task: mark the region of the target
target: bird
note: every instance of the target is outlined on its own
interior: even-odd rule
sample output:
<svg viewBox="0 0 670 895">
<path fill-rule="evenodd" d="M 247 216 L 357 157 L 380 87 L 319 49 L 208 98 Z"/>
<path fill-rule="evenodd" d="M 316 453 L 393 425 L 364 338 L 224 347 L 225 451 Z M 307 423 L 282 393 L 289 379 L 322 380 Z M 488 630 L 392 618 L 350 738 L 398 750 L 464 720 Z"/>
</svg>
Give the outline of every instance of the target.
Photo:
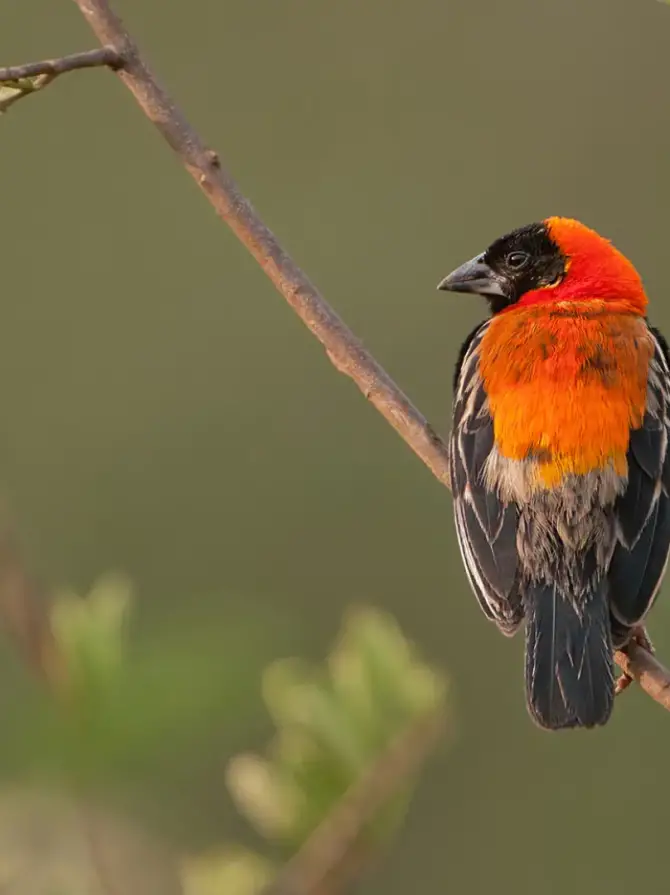
<svg viewBox="0 0 670 895">
<path fill-rule="evenodd" d="M 440 290 L 483 296 L 491 314 L 468 335 L 460 349 L 453 380 L 452 430 L 449 437 L 450 473 L 457 538 L 469 583 L 486 615 L 508 637 L 525 627 L 525 688 L 528 711 L 539 727 L 550 730 L 601 727 L 611 718 L 615 694 L 614 651 L 646 636 L 643 623 L 656 598 L 667 565 L 670 542 L 670 362 L 667 340 L 647 320 L 648 299 L 641 277 L 631 261 L 607 239 L 577 220 L 556 216 L 521 227 L 495 240 L 485 251 L 455 269 L 437 285 Z"/>
</svg>

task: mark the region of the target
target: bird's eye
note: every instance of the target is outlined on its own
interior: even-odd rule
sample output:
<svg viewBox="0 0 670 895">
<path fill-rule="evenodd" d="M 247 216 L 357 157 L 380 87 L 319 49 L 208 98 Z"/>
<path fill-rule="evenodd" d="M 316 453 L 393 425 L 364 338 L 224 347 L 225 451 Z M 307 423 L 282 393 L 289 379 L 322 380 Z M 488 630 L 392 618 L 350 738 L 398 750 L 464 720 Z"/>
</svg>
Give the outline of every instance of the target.
<svg viewBox="0 0 670 895">
<path fill-rule="evenodd" d="M 520 270 L 526 266 L 530 260 L 530 256 L 524 252 L 516 251 L 507 255 L 506 262 L 507 266 L 515 270 Z"/>
</svg>

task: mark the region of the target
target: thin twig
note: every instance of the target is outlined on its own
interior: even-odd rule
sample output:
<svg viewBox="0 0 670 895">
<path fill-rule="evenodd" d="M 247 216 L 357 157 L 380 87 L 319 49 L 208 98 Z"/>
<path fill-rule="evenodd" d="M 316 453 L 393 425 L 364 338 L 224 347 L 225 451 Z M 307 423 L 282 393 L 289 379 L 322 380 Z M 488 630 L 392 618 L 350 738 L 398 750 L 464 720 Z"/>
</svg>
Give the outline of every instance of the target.
<svg viewBox="0 0 670 895">
<path fill-rule="evenodd" d="M 147 115 L 153 121 L 216 209 L 260 264 L 286 300 L 325 347 L 329 357 L 338 370 L 351 377 L 366 396 L 443 484 L 449 486 L 448 447 L 327 303 L 262 222 L 229 173 L 223 167 L 217 154 L 207 148 L 157 81 L 141 57 L 137 46 L 106 0 L 74 0 L 105 47 L 58 58 L 0 69 L 0 86 L 16 81 L 17 96 L 0 103 L 0 110 L 63 73 L 84 68 L 106 66 L 115 69 Z M 31 585 L 15 553 L 4 536 L 0 542 L 0 613 L 31 664 L 50 679 L 62 677 L 61 663 L 56 654 L 45 611 L 33 597 Z M 634 678 L 646 693 L 670 711 L 670 673 L 647 650 L 634 643 L 615 657 L 624 672 Z M 20 82 L 41 77 L 48 79 L 30 87 Z"/>
<path fill-rule="evenodd" d="M 64 73 L 85 68 L 106 66 L 117 70 L 122 64 L 122 58 L 116 50 L 108 46 L 97 49 L 94 49 L 57 58 L 8 67 L 0 67 L 0 82 L 17 81 L 41 75 L 48 75 L 54 78 Z"/>
<path fill-rule="evenodd" d="M 615 653 L 615 660 L 624 673 L 635 680 L 645 692 L 667 710 L 670 711 L 670 672 L 646 649 L 641 645 L 633 641 L 625 649 Z"/>
<path fill-rule="evenodd" d="M 115 50 L 110 47 L 102 48 L 53 59 L 30 63 L 18 66 L 0 68 L 0 113 L 5 112 L 15 103 L 42 90 L 61 74 L 79 69 L 106 66 L 116 71 L 122 64 L 123 60 Z"/>
<path fill-rule="evenodd" d="M 426 420 L 368 352 L 282 247 L 274 235 L 262 221 L 214 152 L 209 150 L 158 82 L 142 57 L 135 42 L 106 0 L 74 0 L 101 42 L 114 48 L 124 60 L 124 66 L 117 74 L 130 90 L 149 119 L 154 123 L 208 198 L 219 216 L 227 223 L 255 258 L 283 296 L 325 348 L 330 359 L 339 371 L 351 377 L 363 393 L 426 464 L 443 484 L 449 484 L 447 447 Z"/>
<path fill-rule="evenodd" d="M 74 0 L 101 43 L 113 48 L 125 62 L 117 74 L 132 93 L 145 114 L 156 126 L 210 201 L 216 211 L 248 249 L 289 304 L 324 346 L 331 361 L 339 371 L 351 377 L 363 393 L 429 468 L 441 483 L 449 487 L 449 459 L 447 446 L 422 415 L 357 339 L 279 243 L 257 214 L 215 152 L 208 148 L 170 97 L 159 84 L 141 55 L 137 45 L 107 0 Z M 670 705 L 663 696 L 670 680 L 670 673 L 650 656 L 647 664 L 641 664 L 642 648 L 635 644 L 622 659 L 645 691 L 668 709 Z"/>
<path fill-rule="evenodd" d="M 297 853 L 282 869 L 276 879 L 263 890 L 262 895 L 308 895 L 322 891 L 332 875 L 336 875 L 349 854 L 355 853 L 355 848 L 365 828 L 403 783 L 409 782 L 418 771 L 436 744 L 444 728 L 444 718 L 441 711 L 424 716 L 399 737 L 383 755 L 366 770 L 316 829 Z"/>
</svg>

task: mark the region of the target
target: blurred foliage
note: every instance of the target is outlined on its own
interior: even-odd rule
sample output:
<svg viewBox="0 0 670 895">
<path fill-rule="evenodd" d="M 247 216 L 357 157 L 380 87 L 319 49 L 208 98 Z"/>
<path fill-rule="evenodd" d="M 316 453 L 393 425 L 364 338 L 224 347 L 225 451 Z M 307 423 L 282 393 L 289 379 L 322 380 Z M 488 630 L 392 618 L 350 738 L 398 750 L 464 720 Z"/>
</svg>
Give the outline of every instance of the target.
<svg viewBox="0 0 670 895">
<path fill-rule="evenodd" d="M 276 872 L 276 866 L 265 858 L 255 852 L 239 847 L 231 847 L 222 851 L 188 859 L 183 862 L 183 895 L 241 895 L 250 895 L 261 891 L 273 878 Z"/>
<path fill-rule="evenodd" d="M 56 593 L 51 612 L 51 625 L 56 641 L 65 660 L 71 689 L 76 702 L 86 701 L 91 703 L 103 697 L 121 673 L 125 647 L 125 625 L 131 605 L 133 595 L 131 582 L 123 576 L 110 574 L 99 579 L 85 599 L 70 589 Z"/>
<path fill-rule="evenodd" d="M 163 844 L 125 817 L 103 810 L 87 801 L 62 792 L 12 787 L 0 791 L 0 891 L 5 895 L 100 895 L 117 892 L 127 895 L 180 895 L 181 885 L 175 861 Z"/>
<path fill-rule="evenodd" d="M 50 616 L 53 632 L 66 664 L 69 686 L 63 699 L 46 700 L 41 712 L 26 715 L 18 728 L 10 722 L 9 739 L 25 746 L 24 763 L 48 772 L 59 785 L 35 788 L 29 784 L 0 789 L 0 888 L 21 895 L 90 895 L 111 890 L 141 895 L 255 895 L 274 878 L 282 862 L 296 853 L 363 772 L 424 714 L 443 709 L 447 691 L 445 676 L 424 662 L 390 615 L 369 608 L 353 608 L 324 664 L 312 664 L 296 659 L 272 662 L 263 675 L 263 700 L 277 732 L 265 756 L 248 753 L 232 758 L 227 769 L 227 785 L 242 814 L 277 853 L 272 859 L 235 844 L 188 857 L 177 866 L 172 852 L 124 817 L 89 796 L 85 785 L 110 773 L 110 768 L 145 770 L 170 743 L 203 735 L 203 717 L 228 718 L 231 692 L 239 691 L 231 649 L 235 638 L 248 651 L 251 642 L 238 628 L 212 683 L 212 666 L 204 662 L 199 675 L 188 649 L 176 660 L 173 645 L 161 641 L 140 660 L 130 638 L 134 594 L 130 580 L 115 573 L 101 577 L 84 597 L 69 588 L 56 592 Z M 380 849 L 399 831 L 415 780 L 400 780 L 385 806 L 361 835 L 362 853 Z M 227 692 L 222 682 L 235 680 L 235 689 Z"/>
<path fill-rule="evenodd" d="M 391 616 L 368 607 L 349 611 L 340 635 L 325 665 L 312 665 L 295 658 L 274 663 L 266 670 L 263 683 L 263 698 L 277 730 L 265 758 L 254 754 L 237 755 L 228 765 L 227 785 L 241 811 L 261 835 L 280 844 L 286 858 L 298 850 L 360 776 L 416 720 L 443 707 L 447 691 L 446 679 L 440 672 L 423 662 Z M 235 849 L 212 854 L 184 864 L 185 887 L 189 895 L 254 895 L 272 876 L 273 866 L 257 853 Z M 386 805 L 365 832 L 363 846 L 379 848 L 398 832 L 414 788 L 414 780 L 402 780 Z"/>
<path fill-rule="evenodd" d="M 125 776 L 144 777 L 163 765 L 178 762 L 185 751 L 248 711 L 250 689 L 267 657 L 268 641 L 259 624 L 245 619 L 232 619 L 225 628 L 204 621 L 174 630 L 154 630 L 137 642 L 132 637 L 133 589 L 129 579 L 117 574 L 106 574 L 83 597 L 69 588 L 55 593 L 51 613 L 51 627 L 66 664 L 68 685 L 62 700 L 54 699 L 45 691 L 28 700 L 15 700 L 2 707 L 5 732 L 0 747 L 3 770 L 82 785 L 110 781 L 116 783 Z"/>
</svg>

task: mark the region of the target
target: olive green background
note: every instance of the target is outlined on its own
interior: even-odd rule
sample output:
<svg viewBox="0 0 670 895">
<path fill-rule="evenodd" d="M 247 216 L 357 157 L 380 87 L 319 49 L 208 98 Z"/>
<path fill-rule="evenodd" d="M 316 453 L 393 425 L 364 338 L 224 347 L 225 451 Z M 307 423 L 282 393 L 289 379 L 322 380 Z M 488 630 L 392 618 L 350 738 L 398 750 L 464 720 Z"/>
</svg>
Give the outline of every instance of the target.
<svg viewBox="0 0 670 895">
<path fill-rule="evenodd" d="M 117 79 L 103 71 L 67 75 L 42 95 L 19 103 L 0 122 L 0 485 L 33 565 L 47 581 L 86 588 L 100 572 L 117 567 L 135 578 L 140 592 L 139 623 L 146 628 L 206 612 L 224 635 L 232 612 L 249 612 L 273 633 L 267 655 L 324 655 L 348 603 L 361 599 L 391 610 L 429 658 L 450 670 L 455 694 L 456 736 L 425 773 L 402 836 L 360 889 L 372 893 L 589 893 L 620 895 L 641 884 L 662 892 L 668 875 L 666 816 L 670 799 L 670 719 L 634 689 L 624 696 L 604 731 L 549 735 L 533 728 L 523 704 L 521 637 L 508 642 L 484 619 L 468 589 L 455 542 L 449 496 L 347 379 L 334 372 L 323 352 L 209 206 Z M 670 197 L 670 9 L 652 0 L 507 0 L 226 0 L 115 0 L 161 78 L 196 127 L 223 158 L 270 227 L 373 353 L 438 428 L 447 431 L 452 368 L 460 342 L 485 312 L 480 300 L 436 293 L 437 280 L 507 229 L 556 213 L 579 217 L 613 239 L 638 265 L 652 297 L 652 320 L 669 330 L 667 256 Z M 222 790 L 222 766 L 233 749 L 261 746 L 268 732 L 252 672 L 245 716 L 185 757 L 183 777 L 156 787 L 152 824 L 181 848 L 196 849 L 229 837 L 252 838 Z M 7 65 L 96 45 L 72 1 L 4 0 L 0 21 L 0 60 Z M 662 655 L 670 660 L 668 590 L 664 587 L 650 627 Z"/>
</svg>

